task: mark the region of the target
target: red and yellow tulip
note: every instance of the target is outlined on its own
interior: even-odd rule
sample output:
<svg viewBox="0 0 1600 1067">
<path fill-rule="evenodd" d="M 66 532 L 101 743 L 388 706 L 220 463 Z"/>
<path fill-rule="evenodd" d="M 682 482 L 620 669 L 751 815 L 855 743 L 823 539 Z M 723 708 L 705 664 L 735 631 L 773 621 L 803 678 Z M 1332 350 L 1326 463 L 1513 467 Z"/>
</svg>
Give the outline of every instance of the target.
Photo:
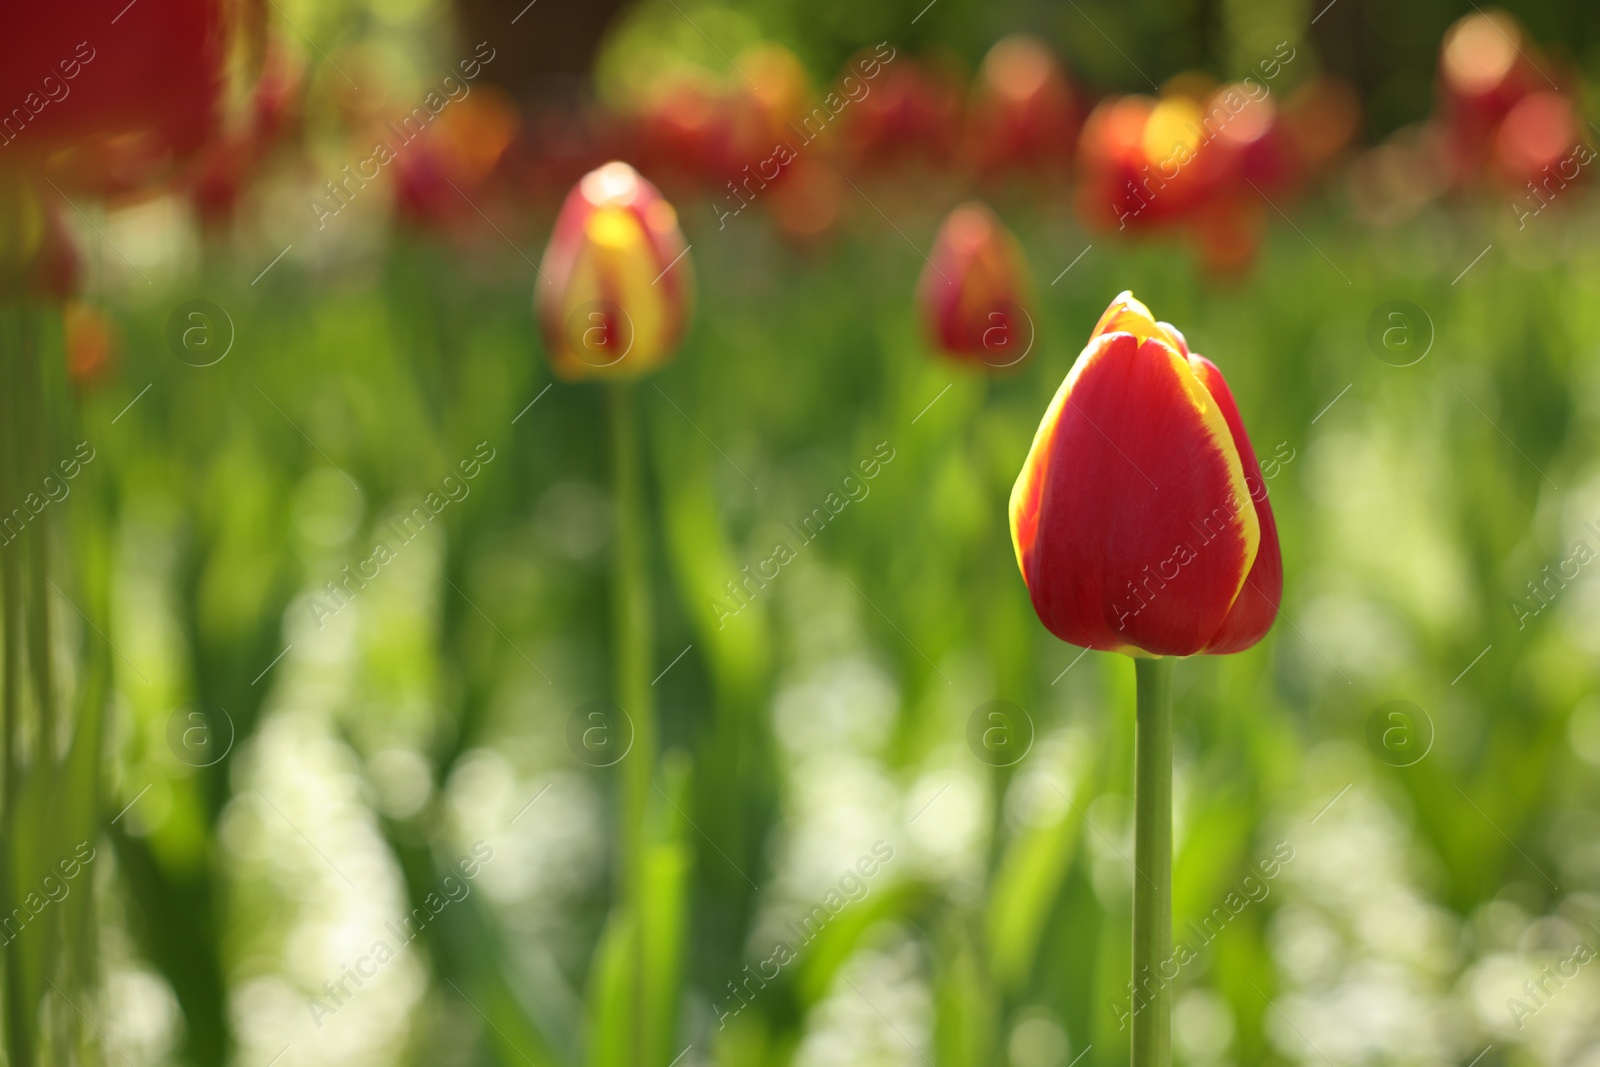
<svg viewBox="0 0 1600 1067">
<path fill-rule="evenodd" d="M 980 362 L 996 367 L 1016 365 L 1027 353 L 1033 341 L 1033 324 L 1026 306 L 1030 301 L 1030 279 L 1026 260 L 1014 235 L 987 206 L 975 201 L 960 205 L 943 221 L 918 287 L 918 300 L 930 339 L 944 353 L 961 361 Z"/>
<path fill-rule="evenodd" d="M 1189 350 L 1183 335 L 1125 292 L 1112 302 L 1049 406 L 1011 495 L 1010 516 L 1015 552 L 1035 608 L 1043 624 L 1063 641 L 1095 649 L 1154 656 L 1231 653 L 1249 648 L 1269 631 L 1281 598 L 1282 566 L 1275 525 L 1260 468 L 1233 397 L 1216 365 Z"/>
<path fill-rule="evenodd" d="M 568 193 L 541 264 L 534 302 L 554 371 L 565 380 L 637 377 L 659 367 L 671 357 L 684 332 L 692 302 L 692 280 L 675 211 L 652 184 L 624 162 L 610 162 L 589 173 Z"/>
</svg>

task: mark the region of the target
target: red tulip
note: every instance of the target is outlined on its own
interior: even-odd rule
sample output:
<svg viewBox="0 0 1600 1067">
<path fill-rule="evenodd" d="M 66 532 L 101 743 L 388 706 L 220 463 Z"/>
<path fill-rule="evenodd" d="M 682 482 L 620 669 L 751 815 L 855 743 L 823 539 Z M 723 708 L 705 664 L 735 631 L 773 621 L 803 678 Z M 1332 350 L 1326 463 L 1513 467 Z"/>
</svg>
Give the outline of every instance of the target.
<svg viewBox="0 0 1600 1067">
<path fill-rule="evenodd" d="M 416 229 L 447 234 L 460 231 L 464 225 L 478 229 L 482 223 L 475 207 L 518 132 L 519 118 L 515 104 L 493 85 L 483 85 L 445 110 L 428 133 L 398 153 L 395 162 L 395 215 L 400 221 Z"/>
<path fill-rule="evenodd" d="M 735 134 L 737 105 L 706 77 L 679 71 L 659 78 L 633 118 L 637 125 L 636 145 L 641 163 L 654 173 L 662 172 L 686 182 L 718 182 L 744 164 L 734 161 L 733 139 Z"/>
<path fill-rule="evenodd" d="M 1441 46 L 1438 73 L 1441 114 L 1450 134 L 1459 179 L 1469 177 L 1481 164 L 1495 130 L 1520 99 L 1545 84 L 1526 54 L 1533 47 L 1514 18 L 1502 11 L 1476 12 L 1463 17 L 1448 29 Z"/>
<path fill-rule="evenodd" d="M 781 181 L 774 184 L 769 196 L 771 215 L 781 234 L 803 246 L 826 236 L 839 221 L 844 201 L 849 192 L 843 179 L 833 165 L 812 155 L 799 156 L 783 170 Z"/>
<path fill-rule="evenodd" d="M 833 91 L 796 126 L 802 136 L 794 148 L 800 150 L 831 128 L 829 112 L 835 112 L 849 156 L 859 165 L 895 167 L 914 161 L 943 163 L 951 154 L 951 131 L 956 128 L 960 104 L 957 83 L 945 69 L 897 54 L 891 46 L 880 45 L 874 51 L 861 53 L 848 64 L 838 83 L 846 92 Z"/>
<path fill-rule="evenodd" d="M 1215 192 L 1227 194 L 1242 191 L 1258 197 L 1248 186 L 1252 183 L 1263 193 L 1271 194 L 1280 190 L 1291 190 L 1298 185 L 1304 171 L 1304 165 L 1282 114 L 1269 96 L 1250 97 L 1246 83 L 1222 86 L 1212 94 L 1205 105 L 1208 130 L 1215 129 L 1204 147 L 1215 157 L 1213 169 Z"/>
<path fill-rule="evenodd" d="M 120 342 L 114 326 L 104 313 L 91 305 L 76 301 L 68 304 L 64 316 L 63 328 L 69 378 L 81 389 L 97 384 L 110 374 L 116 364 Z"/>
<path fill-rule="evenodd" d="M 28 288 L 36 294 L 57 301 L 65 301 L 78 292 L 82 281 L 83 269 L 82 256 L 62 215 L 65 205 L 58 209 L 50 200 L 42 200 L 39 205 L 43 224 L 38 243 L 30 256 L 23 254 L 28 261 L 22 269 Z M 0 251 L 0 263 L 10 258 L 9 250 Z"/>
<path fill-rule="evenodd" d="M 1058 61 L 1044 42 L 1023 33 L 1001 39 L 991 48 L 982 64 L 969 107 L 966 136 L 970 155 L 980 170 L 991 172 L 1012 166 L 1043 167 L 1068 163 L 1077 134 L 1078 118 L 1077 102 Z"/>
<path fill-rule="evenodd" d="M 1143 304 L 1124 292 L 1109 306 L 1045 414 L 1011 496 L 1010 515 L 1015 552 L 1035 609 L 1044 625 L 1062 640 L 1085 647 L 1153 656 L 1232 653 L 1248 648 L 1264 636 L 1275 618 L 1281 594 L 1282 568 L 1276 529 L 1255 455 L 1229 389 L 1214 364 L 1190 352 L 1182 335 L 1169 324 L 1156 322 Z"/>
<path fill-rule="evenodd" d="M 64 148 L 84 148 L 91 141 L 116 138 L 141 142 L 136 157 L 164 161 L 196 149 L 213 129 L 222 88 L 225 47 L 224 20 L 219 0 L 144 0 L 133 6 L 119 0 L 86 0 L 73 4 L 23 4 L 8 12 L 5 32 L 0 35 L 0 100 L 10 111 L 0 118 L 0 154 L 42 158 Z M 131 158 L 124 147 L 109 158 L 120 165 Z M 118 176 L 93 174 L 94 185 Z"/>
<path fill-rule="evenodd" d="M 1034 327 L 1026 306 L 1030 284 L 1028 268 L 1016 238 L 985 204 L 970 201 L 954 209 L 941 226 L 918 287 L 919 304 L 931 339 L 942 352 L 959 360 L 1011 367 L 1025 357 L 1033 342 Z"/>
<path fill-rule="evenodd" d="M 536 309 L 554 370 L 564 379 L 637 377 L 667 362 L 685 331 L 692 297 L 692 283 L 676 212 L 652 185 L 626 163 L 611 162 L 589 173 L 571 190 L 559 214 L 540 268 L 542 279 L 536 283 Z"/>
<path fill-rule="evenodd" d="M 1186 95 L 1172 95 L 1158 100 L 1141 96 L 1110 98 L 1099 104 L 1084 123 L 1079 150 L 1083 178 L 1078 191 L 1078 211 L 1087 226 L 1098 229 L 1148 229 L 1182 218 L 1200 201 L 1212 181 L 1216 155 L 1204 141 L 1204 115 L 1198 102 Z"/>
<path fill-rule="evenodd" d="M 1583 167 L 1595 157 L 1584 138 L 1581 116 L 1574 102 L 1565 95 L 1549 91 L 1530 94 L 1515 105 L 1498 128 L 1493 145 L 1493 162 L 1500 177 L 1513 187 L 1536 186 L 1534 207 L 1538 207 L 1581 176 Z"/>
</svg>

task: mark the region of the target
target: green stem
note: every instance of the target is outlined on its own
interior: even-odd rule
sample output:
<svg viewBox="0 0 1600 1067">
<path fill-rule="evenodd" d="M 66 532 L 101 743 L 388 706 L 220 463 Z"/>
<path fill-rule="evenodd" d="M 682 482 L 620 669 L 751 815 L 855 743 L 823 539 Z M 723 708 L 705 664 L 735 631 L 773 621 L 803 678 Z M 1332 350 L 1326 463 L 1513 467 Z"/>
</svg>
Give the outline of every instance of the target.
<svg viewBox="0 0 1600 1067">
<path fill-rule="evenodd" d="M 655 763 L 656 731 L 650 679 L 653 639 L 652 610 L 638 434 L 633 389 L 629 383 L 618 383 L 609 388 L 614 489 L 614 550 L 613 601 L 617 702 L 632 722 L 632 746 L 622 764 L 622 822 L 619 895 L 633 916 L 635 940 L 633 1047 L 635 1063 L 645 1060 L 644 947 L 642 895 L 644 891 L 644 826 Z"/>
<path fill-rule="evenodd" d="M 1171 990 L 1159 971 L 1171 955 L 1172 777 L 1171 658 L 1136 658 L 1135 815 L 1135 864 L 1132 967 L 1135 990 L 1131 1058 L 1133 1067 L 1169 1067 L 1171 1060 Z M 1145 993 L 1142 1005 L 1137 994 Z"/>
<path fill-rule="evenodd" d="M 31 868 L 24 844 L 17 833 L 24 759 L 22 749 L 22 674 L 23 670 L 20 544 L 15 540 L 0 548 L 0 655 L 0 702 L 3 706 L 4 760 L 3 820 L 0 824 L 0 839 L 5 843 L 0 862 L 4 885 L 0 885 L 0 913 L 9 915 L 17 902 L 13 887 L 23 882 Z M 20 499 L 17 465 L 18 420 L 14 370 L 20 361 L 22 310 L 6 301 L 0 310 L 0 421 L 0 487 L 6 501 Z M 4 953 L 5 1010 L 3 1027 L 8 1057 L 11 1063 L 32 1063 L 34 1027 L 37 1006 L 30 994 L 27 970 L 19 943 Z"/>
</svg>

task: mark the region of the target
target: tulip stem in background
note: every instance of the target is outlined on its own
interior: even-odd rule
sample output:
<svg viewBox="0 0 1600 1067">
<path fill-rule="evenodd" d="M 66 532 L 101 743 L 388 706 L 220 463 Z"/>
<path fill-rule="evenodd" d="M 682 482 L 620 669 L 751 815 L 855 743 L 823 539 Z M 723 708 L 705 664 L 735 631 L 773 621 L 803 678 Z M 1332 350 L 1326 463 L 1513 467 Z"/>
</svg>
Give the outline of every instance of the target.
<svg viewBox="0 0 1600 1067">
<path fill-rule="evenodd" d="M 1171 990 L 1160 971 L 1171 955 L 1172 765 L 1171 657 L 1136 658 L 1135 809 L 1135 862 L 1132 969 L 1133 992 L 1132 1067 L 1169 1067 L 1171 1060 Z"/>
<path fill-rule="evenodd" d="M 653 626 L 640 454 L 633 384 L 619 381 L 608 388 L 612 441 L 613 487 L 613 581 L 614 683 L 617 701 L 632 727 L 631 747 L 622 762 L 622 796 L 618 894 L 621 903 L 631 911 L 635 922 L 636 950 L 633 989 L 633 1044 L 636 1062 L 643 1057 L 644 1024 L 642 892 L 644 888 L 644 824 L 654 770 L 655 730 L 650 668 Z M 612 731 L 625 729 L 624 723 L 615 723 Z"/>
<path fill-rule="evenodd" d="M 615 690 L 619 704 L 632 724 L 632 758 L 624 761 L 624 865 L 630 869 L 642 843 L 639 839 L 653 773 L 655 737 L 649 661 L 653 642 L 652 607 L 648 574 L 648 549 L 642 500 L 641 467 L 633 388 L 630 383 L 616 383 L 608 389 L 612 437 L 614 549 L 613 604 Z"/>
</svg>

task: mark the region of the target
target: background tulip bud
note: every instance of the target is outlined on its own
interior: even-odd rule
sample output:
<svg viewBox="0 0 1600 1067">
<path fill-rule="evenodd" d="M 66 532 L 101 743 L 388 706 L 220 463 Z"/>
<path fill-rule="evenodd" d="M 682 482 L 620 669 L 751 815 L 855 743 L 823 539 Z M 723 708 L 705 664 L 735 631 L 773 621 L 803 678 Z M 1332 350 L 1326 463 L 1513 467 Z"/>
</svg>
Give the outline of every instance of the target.
<svg viewBox="0 0 1600 1067">
<path fill-rule="evenodd" d="M 1181 332 L 1154 320 L 1147 308 L 1125 291 L 1110 305 L 1045 414 L 1012 493 L 1010 508 L 1014 548 L 1040 621 L 1064 642 L 1104 650 L 1161 655 L 1238 652 L 1256 643 L 1270 629 L 1281 596 L 1282 568 L 1276 530 L 1257 460 L 1223 376 L 1211 362 L 1190 353 Z"/>
<path fill-rule="evenodd" d="M 1031 347 L 1035 329 L 1026 305 L 1031 302 L 1031 284 L 1026 261 L 1015 237 L 985 204 L 970 202 L 955 208 L 942 224 L 919 284 L 918 299 L 930 338 L 941 351 L 955 358 L 1001 367 L 1017 365 Z"/>
<path fill-rule="evenodd" d="M 626 163 L 611 162 L 587 174 L 566 197 L 541 265 L 541 278 L 536 284 L 536 309 L 554 370 L 564 379 L 637 377 L 665 363 L 680 341 L 692 304 L 692 282 L 676 212 L 653 185 Z"/>
<path fill-rule="evenodd" d="M 971 93 L 966 121 L 966 147 L 971 162 L 985 174 L 1012 167 L 1027 168 L 1062 167 L 1070 160 L 1077 134 L 1078 112 L 1075 96 L 1056 57 L 1042 40 L 1027 34 L 1015 34 L 999 40 L 987 54 Z"/>
</svg>

